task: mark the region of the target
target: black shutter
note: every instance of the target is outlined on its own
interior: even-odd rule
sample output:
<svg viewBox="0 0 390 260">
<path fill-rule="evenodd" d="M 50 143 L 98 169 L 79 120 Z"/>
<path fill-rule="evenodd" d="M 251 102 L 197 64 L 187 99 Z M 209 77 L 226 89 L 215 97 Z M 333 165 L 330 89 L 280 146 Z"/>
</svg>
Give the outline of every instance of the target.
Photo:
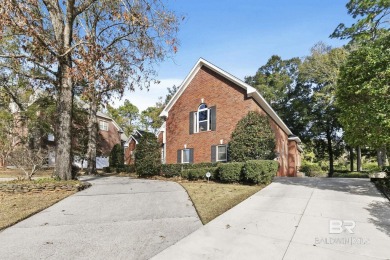
<svg viewBox="0 0 390 260">
<path fill-rule="evenodd" d="M 216 147 L 217 146 L 213 145 L 211 147 L 211 162 L 216 162 Z"/>
<path fill-rule="evenodd" d="M 194 150 L 195 149 L 191 148 L 189 150 L 189 163 L 193 163 L 194 161 Z"/>
<path fill-rule="evenodd" d="M 216 129 L 216 106 L 212 106 L 214 107 L 210 107 L 210 129 L 211 131 L 215 131 Z"/>
<path fill-rule="evenodd" d="M 190 112 L 189 115 L 189 134 L 193 134 L 194 132 L 194 113 L 196 112 Z"/>
<path fill-rule="evenodd" d="M 182 156 L 182 150 L 177 150 L 177 163 L 182 163 L 181 154 Z"/>
</svg>

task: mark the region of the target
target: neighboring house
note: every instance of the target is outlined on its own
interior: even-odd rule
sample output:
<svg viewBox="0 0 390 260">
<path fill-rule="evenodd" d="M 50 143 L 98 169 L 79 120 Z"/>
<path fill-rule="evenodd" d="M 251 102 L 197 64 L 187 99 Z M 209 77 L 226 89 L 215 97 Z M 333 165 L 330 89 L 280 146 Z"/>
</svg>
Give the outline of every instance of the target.
<svg viewBox="0 0 390 260">
<path fill-rule="evenodd" d="M 133 134 L 129 137 L 125 144 L 124 143 L 125 156 L 124 160 L 125 164 L 129 165 L 130 164 L 134 164 L 135 160 L 135 149 L 144 133 L 146 133 L 145 131 L 139 130 L 134 130 Z"/>
<path fill-rule="evenodd" d="M 165 121 L 160 129 L 158 138 L 162 141 L 162 161 L 169 164 L 180 163 L 193 163 L 227 161 L 227 148 L 231 135 L 240 119 L 246 116 L 250 110 L 269 116 L 271 126 L 275 133 L 277 159 L 280 165 L 277 176 L 296 176 L 301 159 L 300 139 L 294 135 L 260 94 L 252 87 L 214 65 L 203 59 L 199 60 L 160 115 Z"/>
<path fill-rule="evenodd" d="M 127 140 L 127 137 L 124 132 L 118 124 L 108 115 L 101 112 L 97 112 L 97 119 L 99 127 L 98 137 L 97 142 L 97 153 L 98 155 L 96 159 L 96 168 L 99 169 L 109 166 L 109 156 L 112 149 L 114 145 L 119 144 L 123 146 Z M 81 167 L 81 162 L 77 160 L 76 164 Z M 85 161 L 83 167 L 87 167 L 86 162 Z"/>
<path fill-rule="evenodd" d="M 128 139 L 119 125 L 109 116 L 101 112 L 97 112 L 97 118 L 99 126 L 99 130 L 97 140 L 97 152 L 98 156 L 96 159 L 96 167 L 99 169 L 110 165 L 108 159 L 111 151 L 115 144 L 120 144 L 123 146 Z M 55 159 L 56 155 L 55 150 L 56 142 L 54 134 L 49 134 L 43 137 L 40 137 L 39 144 L 48 151 L 48 166 L 55 166 Z M 28 132 L 22 121 L 18 120 L 18 126 L 15 130 L 21 136 L 27 136 Z M 14 117 L 18 119 L 20 113 L 20 109 L 13 101 L 10 105 L 10 110 Z M 30 96 L 28 103 L 24 104 L 27 107 L 34 103 L 38 98 L 45 94 L 40 92 Z M 84 168 L 86 167 L 88 162 L 79 160 L 75 158 L 74 164 L 80 167 L 82 163 Z M 88 105 L 81 101 L 77 100 L 86 112 L 88 109 Z M 74 144 L 78 142 L 77 137 L 76 135 L 72 140 Z M 2 167 L 3 162 L 0 162 L 0 167 Z M 88 122 L 85 122 L 86 125 Z"/>
</svg>

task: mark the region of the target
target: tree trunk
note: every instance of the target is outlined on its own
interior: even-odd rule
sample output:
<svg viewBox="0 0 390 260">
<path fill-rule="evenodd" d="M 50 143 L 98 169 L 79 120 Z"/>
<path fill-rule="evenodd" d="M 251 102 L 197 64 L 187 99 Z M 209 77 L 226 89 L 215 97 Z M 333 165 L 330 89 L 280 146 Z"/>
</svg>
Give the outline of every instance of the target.
<svg viewBox="0 0 390 260">
<path fill-rule="evenodd" d="M 382 147 L 377 149 L 377 159 L 378 165 L 381 169 L 382 168 L 386 165 L 387 154 L 386 153 L 386 147 Z"/>
<path fill-rule="evenodd" d="M 356 149 L 357 157 L 357 171 L 360 172 L 362 171 L 361 154 L 361 149 L 359 145 Z"/>
<path fill-rule="evenodd" d="M 56 161 L 55 172 L 58 177 L 63 180 L 67 180 L 72 179 L 72 158 L 71 154 L 72 144 L 71 131 L 73 99 L 73 88 L 72 59 L 70 50 L 72 46 L 74 14 L 74 2 L 67 2 L 68 6 L 67 7 L 66 18 L 64 21 L 63 19 L 51 14 L 54 28 L 60 51 L 61 57 L 59 57 L 58 80 L 59 85 L 58 88 L 57 112 L 58 120 L 57 139 L 56 152 Z M 60 10 L 56 8 L 56 14 L 62 15 Z"/>
<path fill-rule="evenodd" d="M 88 148 L 87 152 L 88 160 L 88 164 L 87 173 L 90 174 L 96 174 L 96 154 L 97 132 L 97 104 L 95 97 L 91 99 L 89 111 L 88 126 L 88 133 L 89 131 L 88 140 Z"/>
<path fill-rule="evenodd" d="M 67 64 L 63 64 L 61 73 L 63 73 L 60 84 L 61 84 L 58 96 L 57 110 L 58 116 L 57 142 L 56 149 L 56 162 L 55 171 L 57 176 L 62 180 L 68 180 L 72 179 L 71 168 L 71 132 L 72 110 L 72 105 L 73 101 L 72 94 L 72 89 L 73 85 L 72 78 L 70 74 L 70 68 Z"/>
<path fill-rule="evenodd" d="M 334 160 L 333 155 L 332 142 L 331 133 L 330 129 L 327 129 L 326 135 L 327 141 L 327 146 L 329 158 L 329 170 L 328 177 L 332 177 L 334 172 Z"/>
<path fill-rule="evenodd" d="M 354 161 L 353 147 L 350 147 L 350 171 L 353 172 L 354 170 L 354 164 L 353 159 Z"/>
</svg>

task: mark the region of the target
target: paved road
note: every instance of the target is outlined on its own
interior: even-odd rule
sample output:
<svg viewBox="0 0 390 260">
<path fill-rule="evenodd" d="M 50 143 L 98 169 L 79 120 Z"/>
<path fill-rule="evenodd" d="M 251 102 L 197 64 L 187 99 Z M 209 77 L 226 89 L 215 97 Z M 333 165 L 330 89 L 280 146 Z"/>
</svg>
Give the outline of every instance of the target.
<svg viewBox="0 0 390 260">
<path fill-rule="evenodd" d="M 194 231 L 202 226 L 194 208 L 185 191 L 179 184 L 170 182 L 143 180 L 115 177 L 106 177 L 102 178 L 91 178 L 92 187 L 67 198 L 47 209 L 7 229 L 0 233 L 0 259 L 142 259 L 148 259 Z"/>
<path fill-rule="evenodd" d="M 152 259 L 268 259 L 313 259 L 317 260 L 326 259 L 349 259 L 353 260 L 368 259 L 390 259 L 390 204 L 367 179 L 292 178 L 280 178 L 264 189 L 156 256 Z M 331 220 L 349 220 L 354 221 L 353 235 L 346 230 L 340 234 L 330 234 L 329 225 Z M 346 226 L 352 226 L 351 222 L 345 222 Z"/>
</svg>

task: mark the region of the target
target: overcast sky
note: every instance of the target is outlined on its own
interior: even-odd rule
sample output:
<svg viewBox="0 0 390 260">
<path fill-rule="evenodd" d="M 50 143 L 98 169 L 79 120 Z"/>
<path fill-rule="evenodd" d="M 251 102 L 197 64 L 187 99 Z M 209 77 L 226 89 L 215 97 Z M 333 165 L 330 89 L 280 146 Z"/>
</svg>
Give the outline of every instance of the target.
<svg viewBox="0 0 390 260">
<path fill-rule="evenodd" d="M 278 55 L 285 59 L 296 57 L 303 57 L 309 54 L 310 49 L 315 43 L 322 41 L 334 47 L 341 46 L 347 42 L 329 38 L 329 36 L 341 21 L 348 25 L 352 23 L 352 19 L 347 13 L 346 0 L 271 0 L 245 0 L 239 1 L 221 0 L 217 1 L 191 0 L 171 0 L 168 6 L 180 16 L 185 16 L 185 20 L 181 23 L 178 37 L 180 44 L 177 54 L 156 67 L 160 84 L 152 86 L 149 91 L 138 89 L 134 92 L 126 92 L 122 101 L 114 101 L 114 106 L 120 105 L 124 99 L 128 99 L 141 110 L 154 105 L 160 96 L 166 96 L 166 88 L 175 85 L 180 85 L 197 61 L 201 57 L 239 78 L 243 80 L 245 76 L 254 75 L 258 68 L 263 65 L 273 55 Z"/>
</svg>

